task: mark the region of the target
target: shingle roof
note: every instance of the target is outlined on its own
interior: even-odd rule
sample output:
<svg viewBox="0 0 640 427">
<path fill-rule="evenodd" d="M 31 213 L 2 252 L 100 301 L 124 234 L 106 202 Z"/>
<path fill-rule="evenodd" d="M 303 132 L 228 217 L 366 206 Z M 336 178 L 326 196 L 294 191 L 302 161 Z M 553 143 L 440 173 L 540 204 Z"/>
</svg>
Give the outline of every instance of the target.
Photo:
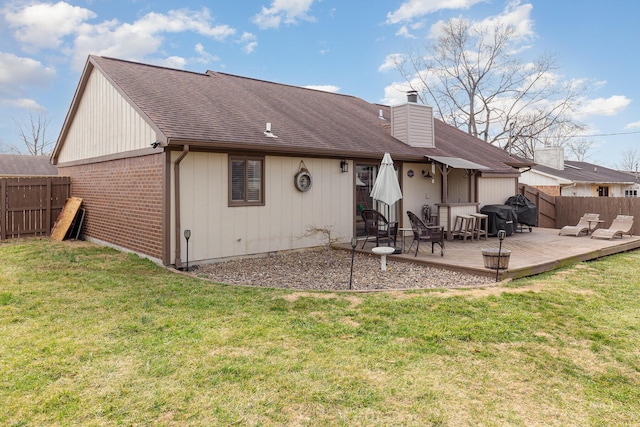
<svg viewBox="0 0 640 427">
<path fill-rule="evenodd" d="M 44 176 L 57 175 L 57 167 L 49 163 L 49 156 L 19 155 L 14 155 L 2 154 L 0 157 L 0 176 Z"/>
<path fill-rule="evenodd" d="M 565 160 L 564 163 L 565 165 L 564 170 L 555 169 L 547 166 L 539 165 L 534 166 L 533 169 L 544 173 L 566 179 L 574 182 L 587 183 L 629 183 L 640 182 L 640 179 L 627 172 L 623 172 L 590 163 L 584 162 Z"/>
<path fill-rule="evenodd" d="M 524 166 L 528 163 L 440 121 L 435 119 L 436 149 L 410 147 L 389 134 L 389 122 L 379 118 L 379 110 L 389 119 L 390 107 L 371 103 L 353 96 L 332 93 L 216 72 L 196 73 L 102 57 L 91 56 L 88 63 L 98 68 L 159 130 L 170 144 L 199 144 L 210 149 L 263 150 L 268 152 L 381 159 L 384 152 L 389 152 L 395 160 L 419 161 L 430 155 L 460 157 L 485 165 L 495 172 L 514 172 L 512 166 Z M 266 123 L 271 123 L 272 131 L 279 138 L 269 138 L 264 135 Z"/>
</svg>

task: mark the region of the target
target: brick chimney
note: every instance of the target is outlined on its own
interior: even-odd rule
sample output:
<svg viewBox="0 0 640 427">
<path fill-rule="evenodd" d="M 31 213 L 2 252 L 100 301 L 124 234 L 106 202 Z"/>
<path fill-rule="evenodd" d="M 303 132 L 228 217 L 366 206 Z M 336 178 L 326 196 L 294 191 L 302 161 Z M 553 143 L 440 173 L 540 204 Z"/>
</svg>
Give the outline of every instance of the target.
<svg viewBox="0 0 640 427">
<path fill-rule="evenodd" d="M 408 145 L 413 147 L 430 148 L 435 148 L 433 114 L 432 107 L 417 103 L 417 91 L 409 91 L 407 94 L 407 103 L 391 107 L 391 132 L 393 136 Z"/>
</svg>

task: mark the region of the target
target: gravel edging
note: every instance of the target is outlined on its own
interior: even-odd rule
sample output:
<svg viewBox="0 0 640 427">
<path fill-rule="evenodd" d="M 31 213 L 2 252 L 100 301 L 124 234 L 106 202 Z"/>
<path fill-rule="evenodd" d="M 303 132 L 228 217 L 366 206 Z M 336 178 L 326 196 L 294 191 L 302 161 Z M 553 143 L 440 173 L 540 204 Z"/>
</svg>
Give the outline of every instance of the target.
<svg viewBox="0 0 640 427">
<path fill-rule="evenodd" d="M 380 270 L 380 257 L 372 254 L 355 253 L 351 289 L 349 287 L 351 263 L 351 252 L 337 249 L 309 249 L 249 258 L 245 258 L 195 266 L 191 272 L 199 277 L 220 283 L 272 288 L 283 288 L 301 290 L 354 290 L 358 291 L 457 288 L 466 288 L 483 287 L 495 285 L 495 281 L 488 277 L 463 273 L 406 262 L 395 261 L 391 258 L 387 258 L 387 272 Z"/>
</svg>

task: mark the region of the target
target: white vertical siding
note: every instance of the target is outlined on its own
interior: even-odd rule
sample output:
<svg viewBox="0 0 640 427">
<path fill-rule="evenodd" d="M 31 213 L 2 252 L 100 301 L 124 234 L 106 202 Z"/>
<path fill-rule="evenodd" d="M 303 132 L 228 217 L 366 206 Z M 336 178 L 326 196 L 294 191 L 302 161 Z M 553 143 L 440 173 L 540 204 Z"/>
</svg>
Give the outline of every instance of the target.
<svg viewBox="0 0 640 427">
<path fill-rule="evenodd" d="M 156 142 L 156 133 L 137 112 L 98 71 L 94 69 L 89 78 L 85 89 L 58 158 L 59 163 L 85 159 L 125 152 L 149 147 L 151 143 Z"/>
<path fill-rule="evenodd" d="M 473 201 L 473 193 L 470 200 L 470 185 L 473 190 L 473 178 L 466 174 L 466 171 L 462 169 L 450 169 L 447 182 L 448 192 L 448 203 L 465 203 Z"/>
<path fill-rule="evenodd" d="M 441 181 L 442 177 L 437 170 L 434 176 L 434 182 L 430 179 L 425 179 L 422 175 L 423 170 L 431 173 L 431 164 L 404 163 L 403 168 L 403 175 L 401 177 L 403 196 L 403 221 L 401 222 L 405 227 L 409 227 L 410 225 L 406 211 L 412 212 L 420 217 L 422 206 L 426 204 L 431 206 L 432 212 L 436 213 L 436 204 L 441 202 Z M 413 177 L 409 177 L 407 173 L 411 169 L 414 173 Z"/>
<path fill-rule="evenodd" d="M 265 206 L 228 207 L 228 155 L 218 153 L 199 153 L 191 152 L 180 163 L 181 205 L 181 217 L 182 229 L 191 229 L 189 256 L 191 260 L 201 261 L 317 246 L 325 243 L 321 235 L 306 236 L 309 227 L 332 229 L 332 237 L 348 242 L 353 232 L 354 186 L 352 173 L 340 173 L 339 160 L 266 156 L 265 161 Z M 294 188 L 294 176 L 299 168 L 300 160 L 303 160 L 313 179 L 312 189 L 303 193 Z M 181 259 L 187 258 L 183 238 Z M 172 241 L 172 259 L 175 251 L 175 242 Z M 175 236 L 173 218 L 171 236 Z M 173 153 L 173 161 L 179 153 Z"/>
<path fill-rule="evenodd" d="M 510 197 L 517 193 L 517 178 L 484 177 L 478 177 L 478 199 L 480 206 L 496 204 L 503 204 Z"/>
</svg>

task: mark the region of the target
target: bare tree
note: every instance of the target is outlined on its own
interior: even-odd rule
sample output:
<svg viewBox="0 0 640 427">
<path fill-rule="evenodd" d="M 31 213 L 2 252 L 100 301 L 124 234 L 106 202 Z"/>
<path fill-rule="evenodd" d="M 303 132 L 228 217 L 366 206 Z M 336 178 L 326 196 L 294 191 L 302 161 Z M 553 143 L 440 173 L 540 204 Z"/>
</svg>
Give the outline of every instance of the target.
<svg viewBox="0 0 640 427">
<path fill-rule="evenodd" d="M 622 152 L 621 156 L 621 160 L 618 164 L 617 167 L 619 170 L 631 172 L 638 172 L 640 167 L 640 151 L 636 148 L 630 148 Z"/>
<path fill-rule="evenodd" d="M 426 55 L 410 53 L 396 60 L 396 68 L 412 90 L 416 90 L 422 102 L 433 106 L 436 116 L 448 123 L 486 141 L 523 157 L 533 158 L 533 149 L 538 146 L 562 145 L 584 127 L 571 117 L 585 88 L 575 83 L 561 83 L 556 76 L 554 59 L 544 55 L 533 62 L 522 63 L 511 53 L 516 36 L 514 27 L 497 24 L 492 28 L 469 25 L 465 20 L 453 19 L 443 25 L 441 36 L 432 44 L 426 46 Z"/>
<path fill-rule="evenodd" d="M 47 130 L 51 120 L 49 117 L 41 113 L 30 113 L 28 121 L 20 122 L 16 121 L 17 130 L 19 138 L 22 143 L 23 147 L 10 146 L 11 151 L 17 153 L 22 153 L 24 148 L 31 155 L 46 155 L 50 154 L 50 150 L 54 142 L 47 139 Z"/>
<path fill-rule="evenodd" d="M 569 157 L 580 162 L 586 162 L 591 156 L 590 152 L 593 147 L 593 141 L 583 138 L 578 138 L 566 144 L 566 149 L 567 147 L 569 153 L 568 157 Z"/>
</svg>

